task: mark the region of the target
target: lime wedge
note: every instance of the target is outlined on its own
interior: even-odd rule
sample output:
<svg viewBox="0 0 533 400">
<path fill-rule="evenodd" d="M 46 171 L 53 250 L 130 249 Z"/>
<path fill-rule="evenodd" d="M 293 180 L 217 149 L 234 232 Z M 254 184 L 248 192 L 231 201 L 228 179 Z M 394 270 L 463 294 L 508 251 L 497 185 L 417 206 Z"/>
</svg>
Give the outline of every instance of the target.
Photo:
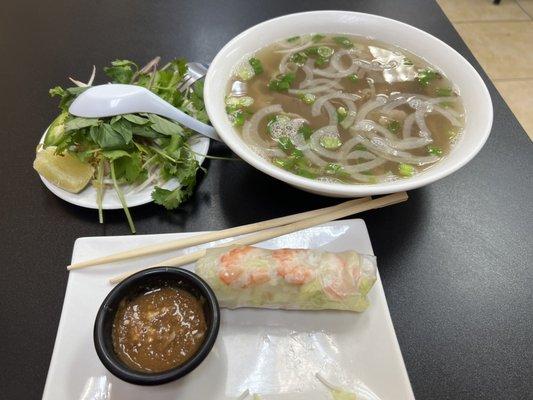
<svg viewBox="0 0 533 400">
<path fill-rule="evenodd" d="M 93 176 L 94 172 L 94 168 L 90 164 L 82 162 L 77 158 L 67 153 L 63 155 L 54 155 L 55 147 L 48 147 L 45 149 L 37 152 L 33 165 L 34 169 L 47 180 L 60 188 L 73 193 L 78 193 L 86 186 Z"/>
</svg>

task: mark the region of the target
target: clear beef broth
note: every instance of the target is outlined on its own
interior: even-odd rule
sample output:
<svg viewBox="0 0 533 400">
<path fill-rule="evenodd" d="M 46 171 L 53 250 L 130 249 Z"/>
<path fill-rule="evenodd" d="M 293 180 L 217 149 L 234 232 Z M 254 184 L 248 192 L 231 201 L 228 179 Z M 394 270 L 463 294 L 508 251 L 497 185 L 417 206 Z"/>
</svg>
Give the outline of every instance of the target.
<svg viewBox="0 0 533 400">
<path fill-rule="evenodd" d="M 116 354 L 128 366 L 139 371 L 153 373 L 165 371 L 176 367 L 184 363 L 196 353 L 204 341 L 207 325 L 201 301 L 188 291 L 180 288 L 170 287 L 150 289 L 134 298 L 125 300 L 120 304 L 115 317 L 112 332 L 113 343 Z"/>
<path fill-rule="evenodd" d="M 326 35 L 315 43 L 309 34 L 294 40 L 277 42 L 242 60 L 229 83 L 226 104 L 228 116 L 249 146 L 260 156 L 280 167 L 305 177 L 333 182 L 354 183 L 374 183 L 410 177 L 432 166 L 448 154 L 464 123 L 464 110 L 458 93 L 451 82 L 438 70 L 419 57 L 404 50 L 366 38 L 344 35 Z M 272 105 L 280 105 L 282 111 L 268 113 L 256 122 L 253 117 Z M 235 81 L 246 82 L 246 93 L 233 94 L 231 90 Z M 284 79 L 288 73 L 294 77 L 287 88 L 279 88 L 272 84 Z M 330 97 L 316 114 L 312 115 L 313 103 L 320 102 L 324 95 Z M 323 58 L 315 52 L 316 47 L 325 47 L 333 54 Z M 263 71 L 257 74 L 251 67 L 251 57 L 260 63 Z M 351 111 L 342 95 L 355 95 L 350 102 L 355 111 Z M 366 113 L 365 106 L 377 100 L 381 104 Z M 286 134 L 271 131 L 273 126 L 286 126 Z M 321 70 L 338 77 L 319 76 Z M 321 57 L 323 66 L 315 64 Z"/>
</svg>

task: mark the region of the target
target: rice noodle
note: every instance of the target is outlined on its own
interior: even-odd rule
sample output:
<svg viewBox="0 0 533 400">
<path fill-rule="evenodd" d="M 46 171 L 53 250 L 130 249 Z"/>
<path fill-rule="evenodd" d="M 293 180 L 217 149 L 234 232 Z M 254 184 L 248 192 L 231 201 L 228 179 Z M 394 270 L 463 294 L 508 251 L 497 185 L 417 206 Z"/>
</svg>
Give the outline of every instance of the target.
<svg viewBox="0 0 533 400">
<path fill-rule="evenodd" d="M 278 104 L 274 105 L 268 106 L 262 108 L 253 114 L 252 118 L 248 121 L 246 121 L 243 127 L 243 137 L 246 142 L 250 145 L 257 145 L 261 147 L 270 147 L 270 143 L 266 141 L 260 136 L 258 126 L 259 128 L 259 124 L 263 118 L 270 114 L 283 112 L 282 106 Z"/>
<path fill-rule="evenodd" d="M 402 131 L 402 135 L 404 139 L 410 137 L 412 131 L 412 127 L 415 122 L 415 113 L 411 114 L 405 118 Z"/>
<path fill-rule="evenodd" d="M 371 120 L 363 120 L 354 125 L 355 130 L 360 130 L 369 132 L 371 131 L 375 131 L 379 133 L 386 138 L 393 141 L 397 139 L 395 135 L 386 128 L 375 122 Z"/>
<path fill-rule="evenodd" d="M 358 100 L 361 97 L 355 94 L 345 93 L 341 91 L 336 92 L 328 93 L 316 99 L 312 107 L 311 112 L 314 117 L 320 115 L 321 109 L 324 104 L 330 100 L 335 99 L 342 99 L 345 104 L 350 111 L 356 111 L 356 109 L 354 101 Z"/>
<path fill-rule="evenodd" d="M 388 160 L 386 160 L 382 158 L 375 158 L 373 160 L 358 164 L 352 165 L 347 165 L 343 166 L 344 170 L 349 173 L 354 172 L 361 172 L 368 171 L 384 164 Z"/>
<path fill-rule="evenodd" d="M 409 153 L 398 150 L 391 147 L 384 140 L 377 137 L 370 139 L 360 134 L 358 134 L 363 144 L 374 153 L 386 159 L 391 161 L 419 165 L 419 166 L 433 163 L 439 160 L 439 157 L 433 155 L 429 156 L 414 156 Z"/>
<path fill-rule="evenodd" d="M 424 137 L 431 137 L 431 133 L 428 128 L 425 122 L 425 114 L 424 110 L 418 108 L 415 112 L 415 120 L 420 130 L 419 136 Z"/>
<path fill-rule="evenodd" d="M 305 89 L 290 89 L 287 91 L 291 94 L 296 94 L 315 93 L 326 92 L 333 88 L 341 88 L 338 80 L 331 80 L 325 79 L 329 82 L 323 85 L 319 86 L 310 86 L 322 79 L 318 78 L 311 81 Z"/>
<path fill-rule="evenodd" d="M 367 114 L 374 110 L 375 109 L 380 107 L 384 105 L 387 101 L 386 97 L 382 96 L 378 96 L 374 99 L 369 101 L 362 105 L 354 122 L 356 124 L 360 122 L 364 119 L 366 118 Z"/>
<path fill-rule="evenodd" d="M 323 105 L 326 110 L 328 114 L 329 120 L 329 125 L 337 125 L 338 121 L 337 115 L 334 106 L 330 103 L 326 101 Z"/>
<path fill-rule="evenodd" d="M 342 87 L 339 82 L 339 80 L 334 80 L 323 78 L 316 78 L 304 83 L 304 81 L 300 83 L 300 89 L 313 88 L 311 87 L 317 86 L 322 84 L 325 85 L 332 84 L 331 87 L 336 88 L 342 88 Z"/>
<path fill-rule="evenodd" d="M 342 51 L 337 52 L 331 57 L 330 62 L 331 67 L 326 69 L 314 69 L 313 71 L 315 75 L 322 76 L 330 78 L 342 78 L 357 72 L 358 66 L 354 64 L 349 52 L 345 50 L 340 50 Z M 345 55 L 350 56 L 351 64 L 348 68 L 342 68 L 342 65 L 340 63 L 340 58 Z"/>
<path fill-rule="evenodd" d="M 310 82 L 314 79 L 314 75 L 313 70 L 309 64 L 309 61 L 313 62 L 313 60 L 309 59 L 306 63 L 306 64 L 301 67 L 305 74 L 305 79 L 301 82 L 300 87 L 300 88 L 309 86 Z"/>
<path fill-rule="evenodd" d="M 444 117 L 449 120 L 452 125 L 458 127 L 462 126 L 462 124 L 458 119 L 459 114 L 456 112 L 454 112 L 458 115 L 452 115 L 455 113 L 451 112 L 456 110 L 448 110 L 436 105 L 432 105 L 432 111 L 435 112 L 439 113 Z"/>
<path fill-rule="evenodd" d="M 277 50 L 274 52 L 279 53 L 294 53 L 305 49 L 314 46 L 314 44 L 312 44 L 311 38 L 307 37 L 305 42 L 299 45 L 293 46 L 295 47 L 286 48 L 282 50 Z"/>
<path fill-rule="evenodd" d="M 289 64 L 297 65 L 295 64 L 289 61 L 292 55 L 293 54 L 289 53 L 282 57 L 282 60 L 281 58 L 279 66 L 279 70 L 281 73 L 285 73 L 288 71 L 294 72 L 298 69 L 296 65 L 296 68 L 289 68 Z"/>
</svg>

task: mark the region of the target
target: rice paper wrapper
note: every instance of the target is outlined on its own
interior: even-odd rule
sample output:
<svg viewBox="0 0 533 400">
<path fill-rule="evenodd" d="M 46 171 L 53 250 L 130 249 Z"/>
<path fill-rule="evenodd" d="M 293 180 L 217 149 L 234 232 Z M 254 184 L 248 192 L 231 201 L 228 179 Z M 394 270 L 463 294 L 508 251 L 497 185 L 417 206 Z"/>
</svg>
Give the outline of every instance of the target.
<svg viewBox="0 0 533 400">
<path fill-rule="evenodd" d="M 322 310 L 326 309 L 362 312 L 369 306 L 367 295 L 376 280 L 376 260 L 374 256 L 360 254 L 355 251 L 335 253 L 318 250 L 298 249 L 285 249 L 271 250 L 248 246 L 233 246 L 229 247 L 208 249 L 205 256 L 196 263 L 196 271 L 212 288 L 216 294 L 221 307 L 229 308 L 252 307 L 278 309 L 309 310 Z"/>
</svg>

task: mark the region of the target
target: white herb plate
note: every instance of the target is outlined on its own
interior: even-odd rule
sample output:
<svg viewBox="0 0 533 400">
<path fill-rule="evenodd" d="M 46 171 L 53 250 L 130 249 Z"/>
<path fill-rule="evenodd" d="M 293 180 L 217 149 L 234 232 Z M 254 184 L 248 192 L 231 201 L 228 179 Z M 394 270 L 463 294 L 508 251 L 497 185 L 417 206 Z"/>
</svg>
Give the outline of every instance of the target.
<svg viewBox="0 0 533 400">
<path fill-rule="evenodd" d="M 72 193 L 58 187 L 40 175 L 41 180 L 50 191 L 60 198 L 72 204 L 87 208 L 96 209 L 98 208 L 96 199 L 97 193 L 95 188 L 90 184 L 79 193 Z M 133 207 L 145 204 L 152 201 L 151 194 L 156 184 L 151 184 L 138 191 L 134 191 L 128 192 L 133 188 L 129 185 L 123 185 L 122 187 L 128 207 Z M 196 158 L 200 165 L 202 164 L 208 151 L 209 147 L 210 139 L 204 136 L 194 135 L 189 141 L 191 148 L 196 153 Z M 116 193 L 113 188 L 108 188 L 104 193 L 102 204 L 103 210 L 122 209 L 121 203 Z M 179 186 L 179 182 L 175 179 L 171 179 L 161 186 L 163 189 L 173 190 Z M 47 132 L 46 130 L 39 143 L 43 142 Z"/>
<path fill-rule="evenodd" d="M 99 361 L 93 346 L 93 326 L 96 313 L 101 303 L 110 290 L 108 278 L 136 267 L 152 264 L 170 256 L 166 254 L 142 260 L 129 261 L 70 272 L 60 323 L 43 396 L 44 400 L 146 400 L 233 400 L 246 390 L 260 394 L 262 400 L 324 400 L 332 398 L 327 389 L 313 376 L 319 371 L 329 382 L 357 392 L 357 400 L 405 400 L 414 398 L 389 313 L 380 277 L 369 294 L 370 306 L 363 314 L 333 311 L 291 311 L 252 309 L 222 310 L 220 331 L 213 350 L 198 368 L 180 380 L 162 386 L 144 387 L 126 383 L 112 376 Z M 319 248 L 331 251 L 357 250 L 362 253 L 372 254 L 372 248 L 364 221 L 357 219 L 333 222 L 270 240 L 259 245 L 268 248 L 292 247 L 297 248 Z M 179 238 L 193 233 L 179 234 L 82 238 L 75 241 L 72 263 L 120 251 Z M 92 397 L 81 393 L 92 377 L 94 382 L 104 376 L 111 382 L 111 396 Z"/>
</svg>

